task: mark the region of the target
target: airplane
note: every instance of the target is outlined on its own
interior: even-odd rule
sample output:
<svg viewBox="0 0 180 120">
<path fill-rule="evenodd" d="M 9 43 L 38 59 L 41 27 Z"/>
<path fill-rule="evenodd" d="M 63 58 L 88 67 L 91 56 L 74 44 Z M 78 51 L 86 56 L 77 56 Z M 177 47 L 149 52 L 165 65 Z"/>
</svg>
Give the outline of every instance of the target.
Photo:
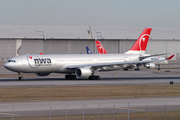
<svg viewBox="0 0 180 120">
<path fill-rule="evenodd" d="M 142 60 L 148 57 L 154 56 L 158 56 L 156 55 L 147 56 L 143 56 L 140 54 L 144 54 L 149 38 L 150 33 L 152 28 L 145 28 L 133 46 L 129 51 L 124 54 L 54 54 L 32 55 L 22 55 L 11 58 L 4 64 L 4 67 L 9 70 L 16 72 L 19 74 L 19 80 L 23 80 L 24 79 L 22 75 L 22 73 L 36 73 L 37 76 L 46 76 L 50 74 L 51 73 L 62 73 L 66 74 L 65 79 L 87 78 L 91 80 L 94 79 L 100 80 L 100 76 L 98 75 L 94 75 L 95 72 L 102 71 L 109 71 L 122 69 L 126 67 L 127 66 L 139 64 L 143 64 L 145 66 L 150 68 L 154 68 L 155 64 L 152 62 L 164 61 L 164 59 L 162 60 Z"/>
<path fill-rule="evenodd" d="M 103 46 L 100 42 L 101 41 L 96 40 L 95 42 L 96 44 L 97 50 L 98 48 L 98 53 L 101 54 L 108 54 L 104 47 Z M 134 65 L 127 66 L 127 67 L 122 70 L 126 70 L 131 69 L 135 67 L 138 67 L 134 69 L 136 70 L 140 70 L 139 67 L 139 66 L 143 64 L 138 64 L 134 66 Z M 160 59 L 161 60 L 166 58 L 159 56 L 154 56 L 156 57 L 149 57 L 143 60 L 155 60 Z M 165 61 L 160 61 L 158 62 L 154 62 L 155 65 L 158 65 L 158 70 L 160 70 L 160 65 L 162 65 L 169 64 Z M 170 60 L 175 56 L 173 55 L 168 58 L 167 57 L 166 60 Z M 144 56 L 148 56 L 147 55 L 149 56 L 151 54 L 144 54 Z M 88 48 L 89 52 L 90 50 L 88 47 L 88 46 L 85 47 Z M 92 52 L 91 53 L 92 55 Z"/>
<path fill-rule="evenodd" d="M 156 65 L 158 65 L 158 70 L 160 70 L 160 65 L 164 65 L 169 63 L 165 62 L 168 60 L 171 60 L 175 55 L 174 54 L 170 56 L 171 57 L 165 58 L 160 56 L 152 57 L 145 58 L 144 60 L 159 60 L 157 59 L 161 60 L 164 59 L 165 61 L 162 61 L 152 62 Z"/>
</svg>

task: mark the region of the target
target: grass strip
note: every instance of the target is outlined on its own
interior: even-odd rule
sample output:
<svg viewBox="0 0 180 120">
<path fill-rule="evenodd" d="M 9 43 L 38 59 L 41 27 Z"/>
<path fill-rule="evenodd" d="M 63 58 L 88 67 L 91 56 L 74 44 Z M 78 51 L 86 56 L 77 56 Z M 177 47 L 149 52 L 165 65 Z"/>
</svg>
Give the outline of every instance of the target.
<svg viewBox="0 0 180 120">
<path fill-rule="evenodd" d="M 81 99 L 102 98 L 118 98 L 139 97 L 155 97 L 159 96 L 163 97 L 166 96 L 180 96 L 180 85 L 171 85 L 165 84 L 167 85 L 139 85 L 109 86 L 78 86 L 66 87 L 62 86 L 54 87 L 7 87 L 0 88 L 0 101 L 9 101 L 30 100 L 53 100 L 72 99 Z"/>
</svg>

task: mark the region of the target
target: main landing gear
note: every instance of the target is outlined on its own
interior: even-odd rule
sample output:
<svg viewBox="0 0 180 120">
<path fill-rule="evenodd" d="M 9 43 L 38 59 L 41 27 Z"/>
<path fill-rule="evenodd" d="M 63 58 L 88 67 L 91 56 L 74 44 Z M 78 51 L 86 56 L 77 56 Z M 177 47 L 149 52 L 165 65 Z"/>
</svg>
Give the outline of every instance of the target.
<svg viewBox="0 0 180 120">
<path fill-rule="evenodd" d="M 141 69 L 137 68 L 136 67 L 135 71 L 139 71 Z"/>
<path fill-rule="evenodd" d="M 23 80 L 24 79 L 22 75 L 24 75 L 20 72 L 18 72 L 19 76 L 19 80 Z"/>
<path fill-rule="evenodd" d="M 68 80 L 75 80 L 76 79 L 76 75 L 65 75 L 65 79 Z"/>
<path fill-rule="evenodd" d="M 140 69 L 139 70 L 139 65 L 136 65 L 135 71 L 139 71 Z"/>
<path fill-rule="evenodd" d="M 76 75 L 65 75 L 65 79 L 68 80 L 75 80 L 76 79 Z M 90 80 L 99 80 L 100 78 L 100 76 L 98 75 L 92 75 L 87 78 Z"/>
<path fill-rule="evenodd" d="M 92 75 L 91 77 L 90 75 L 88 79 L 91 80 L 99 80 L 100 78 L 100 76 L 98 75 Z"/>
<path fill-rule="evenodd" d="M 160 65 L 158 65 L 158 70 L 160 70 Z"/>
<path fill-rule="evenodd" d="M 128 71 L 128 68 L 125 68 L 122 70 L 127 71 Z"/>
</svg>

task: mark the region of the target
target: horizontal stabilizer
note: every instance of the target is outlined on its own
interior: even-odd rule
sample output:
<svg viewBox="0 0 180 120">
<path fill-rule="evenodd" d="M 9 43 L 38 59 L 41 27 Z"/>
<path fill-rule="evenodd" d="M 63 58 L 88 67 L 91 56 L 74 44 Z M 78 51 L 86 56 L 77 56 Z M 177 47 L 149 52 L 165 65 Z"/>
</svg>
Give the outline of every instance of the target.
<svg viewBox="0 0 180 120">
<path fill-rule="evenodd" d="M 167 60 L 171 60 L 175 55 L 173 53 L 173 55 L 165 59 Z"/>
</svg>

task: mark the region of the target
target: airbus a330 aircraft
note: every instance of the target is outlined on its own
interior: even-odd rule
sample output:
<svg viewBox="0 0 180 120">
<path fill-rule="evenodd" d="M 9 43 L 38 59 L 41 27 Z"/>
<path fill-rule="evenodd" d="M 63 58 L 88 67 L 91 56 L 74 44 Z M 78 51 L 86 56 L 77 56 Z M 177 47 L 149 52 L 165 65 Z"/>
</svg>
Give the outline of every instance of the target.
<svg viewBox="0 0 180 120">
<path fill-rule="evenodd" d="M 100 42 L 101 41 L 96 40 L 95 43 L 99 54 L 108 54 L 104 47 L 103 46 Z M 168 58 L 166 58 L 166 60 L 164 61 L 162 61 L 154 62 L 154 65 L 158 65 L 158 70 L 160 70 L 160 65 L 164 65 L 169 63 L 166 61 L 167 60 L 170 60 L 175 56 L 173 55 Z M 161 56 L 153 56 L 155 57 L 150 57 L 143 59 L 143 61 L 150 60 L 159 60 L 157 59 L 161 60 L 165 59 L 165 58 Z M 136 66 L 132 65 L 128 66 L 122 70 L 126 70 L 131 69 L 135 67 L 136 67 L 135 70 L 140 70 L 139 67 L 139 66 L 143 64 L 136 64 Z M 92 54 L 91 50 L 86 46 L 87 54 Z M 142 54 L 142 56 L 150 56 L 150 54 Z M 154 67 L 155 69 L 155 66 Z"/>
<path fill-rule="evenodd" d="M 106 71 L 122 69 L 126 67 L 127 66 L 139 64 L 143 64 L 147 67 L 151 68 L 155 64 L 152 62 L 163 61 L 165 60 L 151 60 L 141 61 L 144 59 L 151 56 L 143 56 L 140 54 L 144 54 L 148 41 L 151 30 L 151 28 L 145 28 L 133 46 L 129 51 L 124 54 L 54 54 L 32 55 L 23 55 L 14 57 L 8 60 L 4 65 L 4 67 L 11 71 L 18 72 L 19 76 L 19 80 L 23 80 L 22 73 L 36 73 L 36 75 L 41 76 L 46 76 L 50 74 L 51 73 L 62 73 L 66 74 L 65 77 L 67 79 L 76 79 L 76 77 L 80 78 L 99 79 L 100 79 L 100 75 L 94 75 L 95 72 L 100 71 Z"/>
</svg>

